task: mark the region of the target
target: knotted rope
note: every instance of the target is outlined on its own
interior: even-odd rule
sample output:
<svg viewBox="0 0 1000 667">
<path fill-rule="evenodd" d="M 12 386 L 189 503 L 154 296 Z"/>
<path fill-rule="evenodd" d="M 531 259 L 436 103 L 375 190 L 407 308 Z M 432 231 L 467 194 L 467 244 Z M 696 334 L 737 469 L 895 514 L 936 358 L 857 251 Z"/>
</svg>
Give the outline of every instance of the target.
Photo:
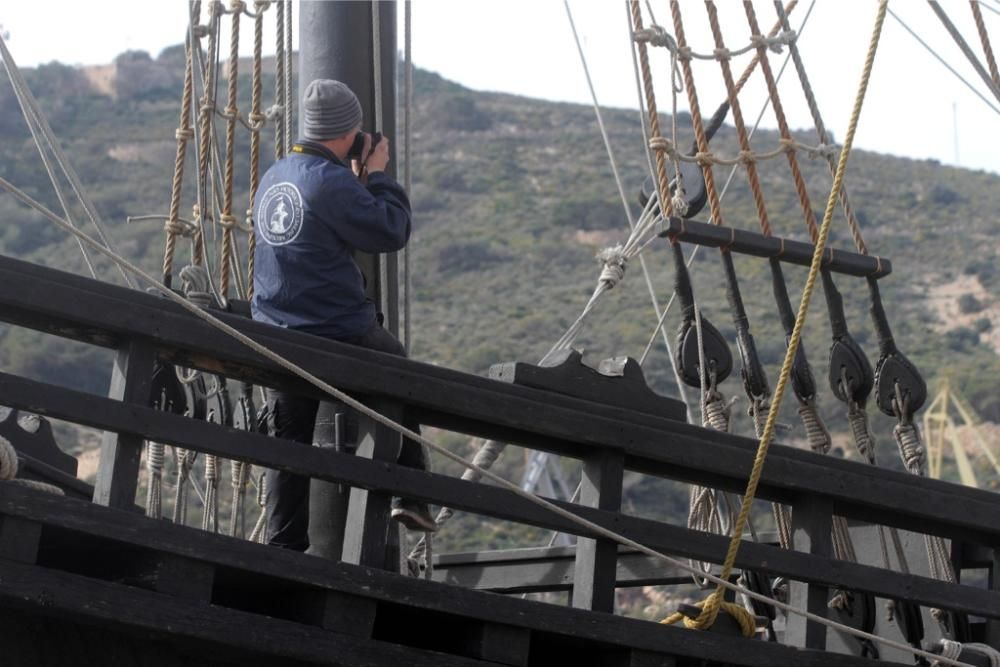
<svg viewBox="0 0 1000 667">
<path fill-rule="evenodd" d="M 172 270 L 177 236 L 185 234 L 186 230 L 179 219 L 184 169 L 188 141 L 194 137 L 191 121 L 193 90 L 193 46 L 190 33 L 185 41 L 185 70 L 179 124 L 175 134 L 177 142 L 168 217 L 164 224 L 166 235 L 163 264 L 163 276 L 164 284 L 170 286 L 172 278 Z"/>
<path fill-rule="evenodd" d="M 18 471 L 18 460 L 16 451 L 10 442 L 5 438 L 0 435 L 0 481 L 7 481 L 15 478 Z"/>
<path fill-rule="evenodd" d="M 163 443 L 152 441 L 148 441 L 146 452 L 146 465 L 148 477 L 146 508 L 146 517 L 160 518 L 162 514 L 162 482 L 165 453 L 165 447 Z"/>
<path fill-rule="evenodd" d="M 230 49 L 227 80 L 227 96 L 225 140 L 225 157 L 223 187 L 223 203 L 219 223 L 222 228 L 222 243 L 221 247 L 219 288 L 220 298 L 227 300 L 232 272 L 234 246 L 233 229 L 236 225 L 236 220 L 233 214 L 233 194 L 235 159 L 235 133 L 239 112 L 237 107 L 238 97 L 239 38 L 241 15 L 244 8 L 242 0 L 231 0 L 231 22 Z"/>
</svg>

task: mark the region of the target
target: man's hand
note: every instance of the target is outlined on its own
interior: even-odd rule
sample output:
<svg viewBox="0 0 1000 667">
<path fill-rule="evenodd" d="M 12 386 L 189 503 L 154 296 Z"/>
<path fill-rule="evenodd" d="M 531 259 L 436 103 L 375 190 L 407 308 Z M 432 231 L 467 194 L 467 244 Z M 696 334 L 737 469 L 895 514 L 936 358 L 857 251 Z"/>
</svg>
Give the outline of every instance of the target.
<svg viewBox="0 0 1000 667">
<path fill-rule="evenodd" d="M 368 145 L 370 138 L 366 144 L 366 151 L 370 149 L 371 151 L 365 163 L 365 167 L 369 173 L 382 172 L 386 167 L 390 159 L 389 150 L 389 139 L 383 136 L 379 142 L 372 148 Z"/>
</svg>

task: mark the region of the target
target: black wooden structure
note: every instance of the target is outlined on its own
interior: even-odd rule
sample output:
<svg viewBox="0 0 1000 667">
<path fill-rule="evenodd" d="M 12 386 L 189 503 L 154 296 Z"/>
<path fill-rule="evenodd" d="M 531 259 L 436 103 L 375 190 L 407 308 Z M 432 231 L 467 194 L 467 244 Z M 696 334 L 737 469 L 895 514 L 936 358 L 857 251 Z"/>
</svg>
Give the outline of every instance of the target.
<svg viewBox="0 0 1000 667">
<path fill-rule="evenodd" d="M 149 379 L 158 360 L 260 384 L 315 394 L 314 389 L 167 300 L 19 261 L 0 257 L 0 321 L 117 350 L 109 396 L 98 396 L 0 372 L 0 404 L 105 431 L 93 502 L 0 484 L 0 633 L 6 664 L 144 664 L 319 663 L 353 665 L 591 664 L 612 665 L 861 665 L 862 658 L 825 652 L 827 630 L 789 617 L 785 645 L 667 627 L 611 614 L 615 587 L 682 580 L 679 571 L 624 550 L 504 489 L 393 465 L 398 434 L 362 419 L 359 455 L 291 443 L 150 408 Z M 589 489 L 572 509 L 589 520 L 678 557 L 719 562 L 726 538 L 624 513 L 619 506 L 624 470 L 742 491 L 757 443 L 642 412 L 462 373 L 282 330 L 220 312 L 221 320 L 389 415 L 416 414 L 420 423 L 583 460 Z M 957 566 L 995 569 L 1000 532 L 1000 508 L 994 494 L 775 445 L 765 468 L 758 495 L 793 507 L 795 550 L 747 542 L 736 559 L 739 567 L 791 580 L 791 601 L 826 615 L 830 589 L 843 588 L 955 611 L 972 618 L 974 635 L 995 643 L 1000 633 L 1000 596 L 990 588 L 956 585 L 833 559 L 828 536 L 833 515 L 951 538 Z M 146 439 L 350 485 L 353 489 L 342 563 L 285 551 L 143 517 L 135 506 L 140 450 Z M 395 494 L 469 512 L 579 535 L 577 548 L 439 560 L 443 582 L 401 577 L 388 556 L 387 502 Z M 565 590 L 572 586 L 572 609 L 484 591 Z M 542 583 L 540 561 L 561 569 Z"/>
</svg>

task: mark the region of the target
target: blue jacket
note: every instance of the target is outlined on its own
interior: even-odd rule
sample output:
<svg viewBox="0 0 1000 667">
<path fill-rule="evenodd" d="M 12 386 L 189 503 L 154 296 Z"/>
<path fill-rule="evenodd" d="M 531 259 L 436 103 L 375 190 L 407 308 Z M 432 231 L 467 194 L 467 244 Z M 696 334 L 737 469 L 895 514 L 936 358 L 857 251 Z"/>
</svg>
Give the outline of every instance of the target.
<svg viewBox="0 0 1000 667">
<path fill-rule="evenodd" d="M 332 338 L 348 338 L 364 334 L 375 323 L 375 306 L 364 294 L 364 278 L 351 253 L 356 250 L 374 254 L 400 250 L 407 244 L 411 227 L 410 203 L 401 185 L 383 173 L 369 174 L 367 187 L 361 184 L 350 169 L 322 145 L 304 141 L 300 144 L 324 156 L 293 153 L 275 163 L 264 175 L 258 187 L 254 214 L 256 243 L 253 304 L 252 319 Z"/>
</svg>

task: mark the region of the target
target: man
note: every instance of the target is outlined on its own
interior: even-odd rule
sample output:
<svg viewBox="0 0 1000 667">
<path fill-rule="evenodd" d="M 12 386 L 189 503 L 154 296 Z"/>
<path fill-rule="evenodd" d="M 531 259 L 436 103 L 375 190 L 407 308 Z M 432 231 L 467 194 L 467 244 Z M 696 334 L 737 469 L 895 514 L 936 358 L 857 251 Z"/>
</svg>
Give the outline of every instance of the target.
<svg viewBox="0 0 1000 667">
<path fill-rule="evenodd" d="M 373 303 L 365 297 L 363 276 L 353 257 L 354 250 L 372 253 L 400 251 L 408 240 L 411 227 L 409 200 L 402 187 L 383 172 L 389 160 L 389 140 L 383 137 L 372 145 L 372 137 L 361 132 L 362 110 L 356 95 L 344 84 L 333 80 L 316 80 L 309 84 L 302 99 L 303 138 L 287 157 L 275 163 L 264 175 L 259 185 L 255 215 L 256 253 L 252 309 L 253 319 L 404 357 L 403 347 L 381 324 Z M 302 551 L 307 548 L 309 478 L 270 470 L 266 477 L 268 538 L 271 544 Z M 319 402 L 275 390 L 267 390 L 270 435 L 311 445 Z M 411 529 L 433 531 L 436 527 L 425 503 L 394 499 L 392 516 Z M 419 443 L 404 439 L 399 464 L 426 470 L 425 455 Z M 348 164 L 349 157 L 356 157 L 357 174 Z M 358 176 L 367 171 L 366 185 Z M 408 421 L 406 425 L 416 431 L 418 425 Z M 359 156 L 352 154 L 364 143 Z"/>
</svg>

